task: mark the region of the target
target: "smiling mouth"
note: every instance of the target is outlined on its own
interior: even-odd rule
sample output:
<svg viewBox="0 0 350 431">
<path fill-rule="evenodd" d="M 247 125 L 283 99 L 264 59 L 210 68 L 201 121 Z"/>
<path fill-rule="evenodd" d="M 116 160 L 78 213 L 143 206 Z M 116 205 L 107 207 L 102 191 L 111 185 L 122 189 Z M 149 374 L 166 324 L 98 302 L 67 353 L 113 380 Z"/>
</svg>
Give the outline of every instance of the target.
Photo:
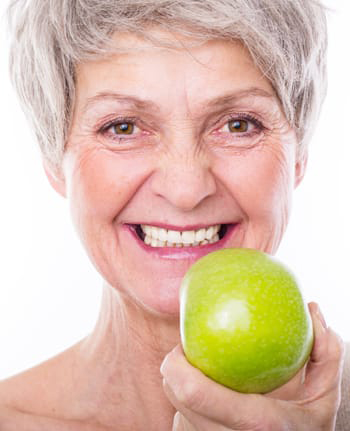
<svg viewBox="0 0 350 431">
<path fill-rule="evenodd" d="M 228 224 L 222 224 L 212 225 L 205 228 L 201 228 L 197 230 L 185 230 L 183 231 L 166 229 L 155 226 L 141 224 L 143 225 L 134 225 L 136 233 L 141 240 L 147 245 L 153 247 L 190 247 L 203 246 L 209 244 L 213 244 L 221 240 L 227 232 L 228 228 Z"/>
</svg>

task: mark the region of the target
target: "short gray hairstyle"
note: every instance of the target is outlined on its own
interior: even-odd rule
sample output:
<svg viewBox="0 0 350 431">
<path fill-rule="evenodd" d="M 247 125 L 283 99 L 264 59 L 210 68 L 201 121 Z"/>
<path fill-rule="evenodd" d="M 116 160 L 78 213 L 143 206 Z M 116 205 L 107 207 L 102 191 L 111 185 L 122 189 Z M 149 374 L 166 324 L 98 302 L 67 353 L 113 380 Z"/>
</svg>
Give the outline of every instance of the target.
<svg viewBox="0 0 350 431">
<path fill-rule="evenodd" d="M 310 139 L 324 99 L 327 83 L 325 62 L 327 43 L 327 35 L 325 9 L 318 0 L 12 0 L 9 7 L 9 19 L 12 38 L 10 54 L 10 73 L 16 90 L 33 127 L 45 159 L 57 167 L 61 162 L 71 122 L 75 93 L 75 72 L 77 64 L 94 56 L 104 55 L 112 50 L 111 37 L 115 32 L 132 32 L 149 40 L 151 36 L 148 28 L 156 26 L 203 40 L 218 39 L 239 40 L 247 47 L 255 63 L 270 81 L 280 101 L 288 122 L 296 130 L 300 154 L 304 151 Z"/>
</svg>

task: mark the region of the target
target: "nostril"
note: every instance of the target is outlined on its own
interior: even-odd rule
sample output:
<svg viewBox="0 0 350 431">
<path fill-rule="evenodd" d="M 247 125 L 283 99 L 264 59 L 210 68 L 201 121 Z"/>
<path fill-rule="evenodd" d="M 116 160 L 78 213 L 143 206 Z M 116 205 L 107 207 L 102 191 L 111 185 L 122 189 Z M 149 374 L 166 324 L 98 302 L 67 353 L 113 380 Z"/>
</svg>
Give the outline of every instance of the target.
<svg viewBox="0 0 350 431">
<path fill-rule="evenodd" d="M 171 159 L 172 163 L 168 162 L 162 165 L 161 169 L 157 170 L 152 177 L 151 186 L 152 191 L 156 196 L 164 199 L 174 207 L 183 211 L 187 212 L 191 211 L 200 205 L 205 200 L 216 194 L 217 187 L 215 178 L 209 169 L 202 166 L 198 166 L 199 162 L 195 160 L 192 165 L 189 160 L 183 163 L 179 163 Z"/>
</svg>

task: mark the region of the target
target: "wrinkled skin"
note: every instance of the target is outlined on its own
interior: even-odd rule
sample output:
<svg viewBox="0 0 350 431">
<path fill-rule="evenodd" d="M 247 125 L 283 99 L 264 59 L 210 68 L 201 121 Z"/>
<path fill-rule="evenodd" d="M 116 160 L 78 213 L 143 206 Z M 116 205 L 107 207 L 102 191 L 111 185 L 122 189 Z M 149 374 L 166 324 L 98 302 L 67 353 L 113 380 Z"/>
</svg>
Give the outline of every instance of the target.
<svg viewBox="0 0 350 431">
<path fill-rule="evenodd" d="M 70 201 L 74 223 L 91 259 L 110 285 L 152 310 L 169 315 L 178 313 L 178 284 L 191 263 L 186 259 L 163 259 L 140 249 L 124 227 L 125 223 L 170 224 L 178 227 L 201 224 L 208 225 L 223 221 L 238 223 L 239 229 L 226 246 L 255 248 L 274 253 L 279 243 L 289 217 L 292 191 L 304 174 L 305 160 L 296 159 L 297 145 L 295 133 L 288 125 L 269 81 L 263 77 L 241 45 L 224 42 L 209 42 L 190 51 L 157 49 L 127 35 L 118 42 L 121 47 L 133 47 L 138 50 L 78 67 L 75 112 L 64 163 L 64 178 L 60 188 Z M 122 136 L 112 130 L 102 133 L 98 129 L 118 116 L 136 118 L 134 134 Z M 230 114 L 237 118 L 247 115 L 257 118 L 261 127 L 248 120 L 249 132 L 234 134 L 226 129 Z M 135 105 L 124 98 L 133 96 L 144 101 Z M 236 98 L 214 103 L 219 98 Z M 107 96 L 114 91 L 118 96 Z"/>
<path fill-rule="evenodd" d="M 298 430 L 332 431 L 339 400 L 339 387 L 341 375 L 342 345 L 337 336 L 322 324 L 315 307 L 311 305 L 316 340 L 311 360 L 305 370 L 279 391 L 263 396 L 237 394 L 211 381 L 187 363 L 179 346 L 178 291 L 182 277 L 195 258 L 180 253 L 169 259 L 154 249 L 152 253 L 141 248 L 127 227 L 131 224 L 170 225 L 179 227 L 233 222 L 237 227 L 227 240 L 225 247 L 249 247 L 275 253 L 289 218 L 292 192 L 304 175 L 306 156 L 300 157 L 295 133 L 286 120 L 271 84 L 256 67 L 245 49 L 238 43 L 211 41 L 190 48 L 160 49 L 131 35 L 121 35 L 115 43 L 120 48 L 128 48 L 127 52 L 80 64 L 76 75 L 77 89 L 73 117 L 62 168 L 56 171 L 46 163 L 46 171 L 53 188 L 68 199 L 75 228 L 91 260 L 106 281 L 99 319 L 92 334 L 56 358 L 8 384 L 4 403 L 18 410 L 30 412 L 33 417 L 62 421 L 60 429 L 103 429 L 164 431 L 171 429 L 175 415 L 174 430 L 220 431 L 225 430 L 269 431 Z M 131 134 L 122 136 L 109 124 L 120 117 L 133 125 Z M 227 127 L 232 118 L 244 122 L 248 129 L 238 133 Z M 158 32 L 158 36 L 174 40 L 174 35 Z"/>
</svg>

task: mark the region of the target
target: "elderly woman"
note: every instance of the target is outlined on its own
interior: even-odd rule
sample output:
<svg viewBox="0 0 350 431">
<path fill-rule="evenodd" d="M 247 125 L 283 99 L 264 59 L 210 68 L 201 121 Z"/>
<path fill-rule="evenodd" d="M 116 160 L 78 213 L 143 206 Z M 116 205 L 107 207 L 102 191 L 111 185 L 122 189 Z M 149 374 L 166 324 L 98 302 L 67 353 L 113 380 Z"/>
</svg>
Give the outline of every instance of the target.
<svg viewBox="0 0 350 431">
<path fill-rule="evenodd" d="M 179 430 L 314 431 L 349 430 L 350 422 L 345 373 L 342 405 L 340 394 L 344 356 L 342 341 L 326 324 L 315 302 L 310 304 L 315 336 L 313 351 L 306 367 L 284 386 L 266 395 L 239 394 L 210 380 L 186 361 L 179 343 L 179 284 L 189 266 L 203 255 L 222 248 L 235 247 L 255 248 L 273 254 L 279 245 L 289 217 L 293 190 L 303 178 L 307 159 L 307 149 L 325 93 L 325 64 L 326 32 L 323 8 L 316 0 L 14 0 L 10 7 L 13 35 L 11 70 L 13 79 L 41 147 L 45 170 L 52 187 L 69 201 L 73 223 L 89 257 L 105 281 L 100 316 L 92 333 L 59 355 L 0 384 L 0 429 L 35 431 Z"/>
</svg>

